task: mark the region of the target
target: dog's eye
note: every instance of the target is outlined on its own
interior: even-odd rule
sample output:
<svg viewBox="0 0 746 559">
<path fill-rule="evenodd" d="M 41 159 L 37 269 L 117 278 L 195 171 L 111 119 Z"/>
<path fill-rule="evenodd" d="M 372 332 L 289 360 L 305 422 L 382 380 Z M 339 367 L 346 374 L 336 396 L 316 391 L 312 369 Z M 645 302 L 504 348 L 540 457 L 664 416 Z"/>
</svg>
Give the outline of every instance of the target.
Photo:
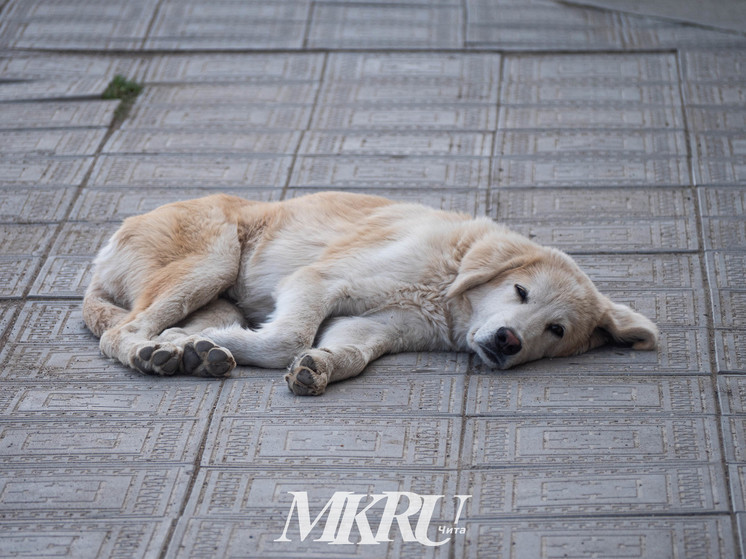
<svg viewBox="0 0 746 559">
<path fill-rule="evenodd" d="M 528 293 L 526 289 L 522 286 L 518 284 L 515 284 L 515 289 L 522 302 L 526 302 L 528 297 Z"/>
<path fill-rule="evenodd" d="M 553 334 L 561 338 L 563 337 L 565 332 L 564 327 L 558 324 L 551 324 L 547 326 L 547 330 L 548 330 Z"/>
</svg>

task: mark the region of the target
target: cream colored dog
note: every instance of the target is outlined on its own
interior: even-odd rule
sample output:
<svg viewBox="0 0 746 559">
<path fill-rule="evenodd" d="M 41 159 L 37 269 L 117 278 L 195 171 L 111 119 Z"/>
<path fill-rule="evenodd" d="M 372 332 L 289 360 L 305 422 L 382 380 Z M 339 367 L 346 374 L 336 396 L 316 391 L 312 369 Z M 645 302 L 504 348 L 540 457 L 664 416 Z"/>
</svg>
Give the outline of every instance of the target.
<svg viewBox="0 0 746 559">
<path fill-rule="evenodd" d="M 148 374 L 169 375 L 179 372 L 222 378 L 238 364 L 290 369 L 285 377 L 291 390 L 298 395 L 321 395 L 329 384 L 361 373 L 368 363 L 386 353 L 435 350 L 474 351 L 489 365 L 502 369 L 544 357 L 575 355 L 609 341 L 645 351 L 656 347 L 658 330 L 649 319 L 602 296 L 569 256 L 554 249 L 542 247 L 486 218 L 475 218 L 366 195 L 322 193 L 276 203 L 259 203 L 222 195 L 166 205 L 144 215 L 127 219 L 96 258 L 94 276 L 83 303 L 84 322 L 99 337 L 102 353 Z"/>
</svg>

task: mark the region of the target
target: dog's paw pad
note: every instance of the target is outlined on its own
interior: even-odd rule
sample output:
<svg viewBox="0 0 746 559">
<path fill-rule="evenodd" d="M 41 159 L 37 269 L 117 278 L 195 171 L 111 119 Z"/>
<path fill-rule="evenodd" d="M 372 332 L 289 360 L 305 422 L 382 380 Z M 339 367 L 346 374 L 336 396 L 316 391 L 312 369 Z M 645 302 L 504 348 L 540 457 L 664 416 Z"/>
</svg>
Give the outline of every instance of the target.
<svg viewBox="0 0 746 559">
<path fill-rule="evenodd" d="M 229 350 L 217 346 L 208 340 L 204 339 L 200 339 L 195 341 L 187 343 L 184 349 L 184 356 L 182 359 L 182 370 L 186 373 L 198 376 L 211 377 L 224 377 L 237 365 Z"/>
<path fill-rule="evenodd" d="M 137 350 L 133 360 L 133 364 L 136 369 L 146 374 L 168 376 L 172 375 L 178 371 L 182 355 L 179 348 L 170 344 L 164 344 L 148 343 Z"/>
<path fill-rule="evenodd" d="M 324 393 L 328 382 L 327 375 L 317 371 L 318 367 L 316 362 L 311 355 L 305 355 L 296 361 L 291 367 L 289 372 L 285 375 L 285 379 L 291 392 L 299 396 L 316 396 Z"/>
</svg>

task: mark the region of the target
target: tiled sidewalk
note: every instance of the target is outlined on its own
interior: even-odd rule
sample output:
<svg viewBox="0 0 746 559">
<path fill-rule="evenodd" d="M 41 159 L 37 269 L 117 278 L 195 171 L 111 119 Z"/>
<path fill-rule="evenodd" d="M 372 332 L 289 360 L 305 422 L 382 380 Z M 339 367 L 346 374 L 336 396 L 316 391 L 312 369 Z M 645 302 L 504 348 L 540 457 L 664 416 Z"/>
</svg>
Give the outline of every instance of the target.
<svg viewBox="0 0 746 559">
<path fill-rule="evenodd" d="M 338 1 L 128 0 L 0 0 L 0 556 L 92 558 L 345 557 L 570 557 L 711 558 L 744 557 L 742 523 L 746 520 L 746 374 L 746 36 L 542 0 Z M 604 292 L 657 320 L 663 339 L 657 354 L 607 348 L 574 358 L 544 361 L 496 374 L 466 354 L 405 354 L 379 359 L 359 378 L 335 385 L 320 399 L 294 398 L 279 371 L 239 368 L 228 381 L 143 377 L 99 356 L 97 341 L 82 324 L 80 305 L 93 256 L 124 218 L 172 201 L 222 191 L 262 200 L 278 200 L 328 188 L 379 194 L 494 218 L 533 238 L 571 252 Z M 372 545 L 334 545 L 321 541 L 325 516 L 302 543 L 296 517 L 280 543 L 295 492 L 308 491 L 311 522 L 338 490 L 367 495 L 396 490 L 440 496 L 426 535 L 440 547 L 407 541 L 395 522 L 390 541 Z M 122 74 L 146 86 L 126 119 L 113 122 L 117 102 L 99 99 L 114 74 Z M 366 516 L 374 533 L 384 515 L 382 503 Z M 459 495 L 470 495 L 454 532 Z M 361 538 L 365 526 L 354 525 L 351 541 Z"/>
</svg>

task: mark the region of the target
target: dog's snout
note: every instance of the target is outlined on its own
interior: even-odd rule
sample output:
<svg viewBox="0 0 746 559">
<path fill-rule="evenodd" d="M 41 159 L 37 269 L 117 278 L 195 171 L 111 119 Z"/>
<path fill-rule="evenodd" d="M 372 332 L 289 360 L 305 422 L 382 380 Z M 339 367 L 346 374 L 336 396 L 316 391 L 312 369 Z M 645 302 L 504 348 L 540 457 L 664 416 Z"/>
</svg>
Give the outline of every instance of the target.
<svg viewBox="0 0 746 559">
<path fill-rule="evenodd" d="M 505 355 L 513 355 L 519 352 L 522 348 L 522 344 L 515 332 L 511 328 L 501 327 L 496 333 L 495 338 L 495 342 L 499 352 Z"/>
</svg>

